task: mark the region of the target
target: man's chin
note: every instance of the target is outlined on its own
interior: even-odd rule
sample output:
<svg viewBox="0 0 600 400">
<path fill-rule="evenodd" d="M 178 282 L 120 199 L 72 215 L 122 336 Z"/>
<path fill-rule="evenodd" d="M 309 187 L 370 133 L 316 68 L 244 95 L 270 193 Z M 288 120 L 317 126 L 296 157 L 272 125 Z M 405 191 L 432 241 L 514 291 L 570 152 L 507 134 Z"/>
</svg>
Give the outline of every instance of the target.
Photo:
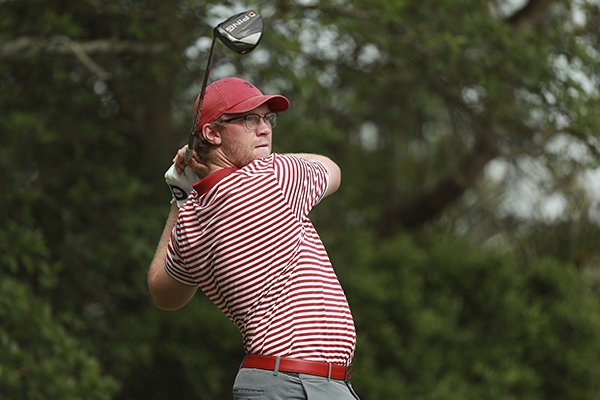
<svg viewBox="0 0 600 400">
<path fill-rule="evenodd" d="M 271 155 L 271 148 L 269 147 L 260 147 L 255 149 L 255 155 L 257 159 L 260 158 L 269 157 L 267 156 Z"/>
</svg>

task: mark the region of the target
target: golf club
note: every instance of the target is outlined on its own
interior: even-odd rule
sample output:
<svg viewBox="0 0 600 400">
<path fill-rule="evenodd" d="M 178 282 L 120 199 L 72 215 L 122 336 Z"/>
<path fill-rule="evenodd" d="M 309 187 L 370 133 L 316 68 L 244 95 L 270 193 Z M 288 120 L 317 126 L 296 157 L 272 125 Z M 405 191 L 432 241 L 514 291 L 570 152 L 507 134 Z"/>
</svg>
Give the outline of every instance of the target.
<svg viewBox="0 0 600 400">
<path fill-rule="evenodd" d="M 224 21 L 216 26 L 213 31 L 213 37 L 210 49 L 206 68 L 200 92 L 198 98 L 197 110 L 189 137 L 188 144 L 184 159 L 184 165 L 188 164 L 192 154 L 194 141 L 197 128 L 200 117 L 202 105 L 210 71 L 215 46 L 217 38 L 231 50 L 241 55 L 246 54 L 255 48 L 258 44 L 262 36 L 263 28 L 262 18 L 255 10 L 250 10 L 235 15 Z"/>
<path fill-rule="evenodd" d="M 209 76 L 215 47 L 217 38 L 231 50 L 241 55 L 249 52 L 257 46 L 262 36 L 263 28 L 262 18 L 256 11 L 250 10 L 235 15 L 217 25 L 213 30 L 213 35 L 207 63 L 201 88 L 198 98 L 198 102 L 194 119 L 188 141 L 188 145 L 184 157 L 184 166 L 186 166 L 186 170 L 193 152 L 194 142 L 201 114 L 201 110 Z M 165 179 L 170 189 L 174 199 L 179 203 L 183 201 L 187 198 L 187 194 L 185 190 L 179 186 L 179 176 L 174 163 L 165 174 Z"/>
</svg>

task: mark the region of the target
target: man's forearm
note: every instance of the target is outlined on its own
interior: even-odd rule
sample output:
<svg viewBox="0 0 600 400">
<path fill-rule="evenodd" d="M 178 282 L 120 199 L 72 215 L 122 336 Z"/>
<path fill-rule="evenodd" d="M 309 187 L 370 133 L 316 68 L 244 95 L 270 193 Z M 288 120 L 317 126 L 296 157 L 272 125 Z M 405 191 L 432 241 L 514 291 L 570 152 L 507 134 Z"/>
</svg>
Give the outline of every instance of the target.
<svg viewBox="0 0 600 400">
<path fill-rule="evenodd" d="M 156 249 L 155 254 L 149 268 L 148 275 L 148 283 L 150 291 L 154 298 L 156 298 L 155 291 L 155 286 L 156 278 L 160 272 L 164 269 L 164 263 L 172 230 L 175 226 L 177 220 L 178 208 L 175 202 L 173 202 L 168 216 L 159 242 Z"/>
<path fill-rule="evenodd" d="M 172 231 L 176 224 L 178 212 L 177 206 L 173 203 L 159 243 L 154 257 L 149 268 L 148 277 L 148 283 L 149 289 L 155 304 L 159 309 L 166 310 L 176 310 L 187 304 L 192 298 L 197 290 L 197 286 L 192 286 L 181 283 L 170 276 L 165 267 L 165 260 Z"/>
</svg>

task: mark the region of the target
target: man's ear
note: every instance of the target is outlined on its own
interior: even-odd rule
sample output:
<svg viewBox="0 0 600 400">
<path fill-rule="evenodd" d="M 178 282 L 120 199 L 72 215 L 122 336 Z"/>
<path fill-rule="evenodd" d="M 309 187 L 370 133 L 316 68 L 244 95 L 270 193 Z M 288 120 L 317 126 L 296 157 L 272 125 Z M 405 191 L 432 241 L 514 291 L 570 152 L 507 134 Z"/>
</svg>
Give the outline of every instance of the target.
<svg viewBox="0 0 600 400">
<path fill-rule="evenodd" d="M 214 145 L 220 145 L 222 140 L 220 132 L 210 124 L 206 124 L 202 127 L 202 131 L 200 133 L 204 138 L 206 141 Z"/>
</svg>

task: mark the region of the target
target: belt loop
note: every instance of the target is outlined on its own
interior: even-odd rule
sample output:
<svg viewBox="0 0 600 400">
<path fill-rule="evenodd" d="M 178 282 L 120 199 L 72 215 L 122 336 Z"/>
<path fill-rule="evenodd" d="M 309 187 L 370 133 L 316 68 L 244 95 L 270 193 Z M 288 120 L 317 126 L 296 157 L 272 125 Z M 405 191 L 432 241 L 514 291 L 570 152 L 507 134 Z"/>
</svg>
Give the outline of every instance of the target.
<svg viewBox="0 0 600 400">
<path fill-rule="evenodd" d="M 344 380 L 347 382 L 351 380 L 352 376 L 352 365 L 350 365 L 346 367 L 346 372 Z"/>
<path fill-rule="evenodd" d="M 332 364 L 333 363 L 328 363 L 328 373 L 327 380 L 329 381 L 331 380 Z"/>
<path fill-rule="evenodd" d="M 278 375 L 279 371 L 280 361 L 281 357 L 280 356 L 276 356 L 276 359 L 274 371 L 273 375 L 276 376 Z"/>
</svg>

